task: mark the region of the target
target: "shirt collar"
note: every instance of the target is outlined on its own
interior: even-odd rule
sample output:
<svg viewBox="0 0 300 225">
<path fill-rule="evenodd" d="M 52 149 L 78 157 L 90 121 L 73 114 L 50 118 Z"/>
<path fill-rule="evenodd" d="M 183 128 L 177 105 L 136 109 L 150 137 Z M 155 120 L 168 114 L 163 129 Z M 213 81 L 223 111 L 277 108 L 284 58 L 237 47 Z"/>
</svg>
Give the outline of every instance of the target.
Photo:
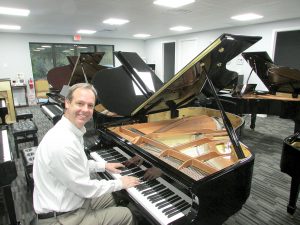
<svg viewBox="0 0 300 225">
<path fill-rule="evenodd" d="M 66 127 L 68 128 L 78 136 L 83 136 L 86 132 L 86 128 L 84 126 L 80 129 L 75 126 L 72 122 L 63 115 L 61 119 L 61 121 L 64 125 L 68 126 Z"/>
</svg>

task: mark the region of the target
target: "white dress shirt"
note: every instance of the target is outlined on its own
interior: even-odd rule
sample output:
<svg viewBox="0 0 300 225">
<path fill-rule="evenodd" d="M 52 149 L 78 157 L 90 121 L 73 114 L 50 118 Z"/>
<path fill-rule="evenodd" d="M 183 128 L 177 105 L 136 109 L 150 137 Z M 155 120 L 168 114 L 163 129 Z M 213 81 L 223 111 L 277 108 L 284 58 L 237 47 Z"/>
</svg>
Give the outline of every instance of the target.
<svg viewBox="0 0 300 225">
<path fill-rule="evenodd" d="M 59 212 L 65 212 L 74 210 L 80 208 L 86 198 L 92 198 L 101 196 L 101 195 L 122 189 L 122 182 L 119 180 L 92 180 L 90 177 L 90 172 L 103 172 L 105 169 L 105 163 L 97 162 L 93 160 L 88 160 L 84 152 L 83 135 L 86 132 L 85 128 L 79 129 L 63 116 L 61 120 L 45 135 L 38 147 L 35 156 L 33 167 L 34 188 L 33 199 L 34 208 L 36 213 Z"/>
</svg>

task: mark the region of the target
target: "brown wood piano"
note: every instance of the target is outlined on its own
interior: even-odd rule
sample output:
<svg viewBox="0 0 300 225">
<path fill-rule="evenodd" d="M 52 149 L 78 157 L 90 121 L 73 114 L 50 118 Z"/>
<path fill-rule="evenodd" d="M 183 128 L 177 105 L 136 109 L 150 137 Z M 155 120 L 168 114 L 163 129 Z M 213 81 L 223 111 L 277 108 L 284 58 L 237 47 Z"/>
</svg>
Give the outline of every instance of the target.
<svg viewBox="0 0 300 225">
<path fill-rule="evenodd" d="M 300 91 L 300 71 L 296 69 L 285 67 L 280 67 L 275 65 L 266 52 L 244 52 L 242 55 L 252 68 L 250 75 L 254 71 L 268 89 L 268 92 L 260 91 L 244 94 L 242 93 L 234 95 L 230 93 L 220 93 L 219 96 L 223 104 L 225 111 L 234 113 L 240 115 L 247 114 L 251 114 L 251 123 L 250 128 L 255 129 L 256 115 L 260 114 L 276 115 L 282 118 L 291 119 L 295 122 L 294 132 L 300 131 L 300 97 L 298 96 Z M 245 84 L 246 87 L 249 84 Z"/>
<path fill-rule="evenodd" d="M 74 84 L 84 82 L 90 83 L 95 73 L 108 67 L 100 65 L 100 63 L 105 53 L 103 52 L 98 52 L 94 53 L 80 53 L 80 56 L 68 56 L 69 65 L 54 68 L 49 71 L 47 75 L 47 79 L 49 83 L 55 91 L 46 94 L 50 100 L 45 104 L 41 105 L 41 110 L 54 124 L 59 121 L 63 113 L 65 97 L 68 92 L 68 87 Z"/>
<path fill-rule="evenodd" d="M 126 166 L 121 174 L 106 174 L 106 179 L 114 179 L 119 176 L 130 175 L 139 177 L 142 182 L 139 186 L 127 189 L 127 193 L 146 219 L 152 224 L 221 224 L 242 208 L 250 193 L 254 159 L 254 155 L 245 145 L 240 142 L 237 134 L 244 124 L 244 120 L 239 116 L 229 113 L 225 113 L 210 78 L 212 74 L 217 74 L 221 71 L 221 67 L 237 55 L 258 41 L 260 37 L 243 36 L 227 34 L 223 34 L 181 70 L 167 83 L 163 84 L 156 75 L 136 53 L 128 52 L 114 52 L 122 65 L 118 67 L 97 72 L 92 82 L 98 93 L 98 100 L 102 104 L 102 108 L 116 116 L 107 121 L 108 114 L 104 115 L 98 130 L 100 143 L 89 150 L 89 155 L 97 161 L 122 162 Z M 201 91 L 205 83 L 208 83 L 220 108 L 216 109 L 189 106 L 195 99 Z"/>
</svg>

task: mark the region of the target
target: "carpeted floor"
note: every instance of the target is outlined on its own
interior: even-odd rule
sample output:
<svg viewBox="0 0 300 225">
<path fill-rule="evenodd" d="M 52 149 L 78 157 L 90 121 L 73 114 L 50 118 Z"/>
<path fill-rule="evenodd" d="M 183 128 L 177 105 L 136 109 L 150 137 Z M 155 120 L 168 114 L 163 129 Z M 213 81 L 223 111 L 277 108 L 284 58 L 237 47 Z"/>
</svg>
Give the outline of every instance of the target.
<svg viewBox="0 0 300 225">
<path fill-rule="evenodd" d="M 256 128 L 254 131 L 249 128 L 249 118 L 245 116 L 246 124 L 242 139 L 242 142 L 248 146 L 256 155 L 252 184 L 251 193 L 246 203 L 238 213 L 227 220 L 224 225 L 261 225 L 265 224 L 272 225 L 293 225 L 300 224 L 300 209 L 297 209 L 293 217 L 286 213 L 286 207 L 288 202 L 291 178 L 280 171 L 280 162 L 283 139 L 293 133 L 294 125 L 291 120 L 286 120 L 275 117 L 269 116 L 266 118 L 257 117 Z M 12 182 L 12 189 L 18 221 L 23 225 L 28 225 L 33 216 L 32 197 L 31 193 L 27 191 L 23 166 L 21 158 L 15 160 L 18 172 L 18 177 Z M 39 106 L 34 106 L 29 108 L 18 108 L 17 111 L 29 110 L 34 114 L 34 120 L 38 127 L 38 136 L 40 141 L 44 135 L 53 125 L 40 110 Z M 5 225 L 9 223 L 5 208 L 1 197 L 2 193 L 0 193 L 0 225 Z M 19 144 L 20 149 L 33 146 L 31 143 Z M 300 208 L 300 197 L 297 204 Z"/>
</svg>

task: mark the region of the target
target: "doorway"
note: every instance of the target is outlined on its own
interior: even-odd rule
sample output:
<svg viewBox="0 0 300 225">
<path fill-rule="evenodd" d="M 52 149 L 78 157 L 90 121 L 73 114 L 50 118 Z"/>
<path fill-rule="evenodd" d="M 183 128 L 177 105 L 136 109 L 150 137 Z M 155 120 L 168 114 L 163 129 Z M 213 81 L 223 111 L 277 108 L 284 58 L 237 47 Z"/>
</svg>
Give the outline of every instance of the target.
<svg viewBox="0 0 300 225">
<path fill-rule="evenodd" d="M 163 53 L 164 71 L 164 83 L 168 82 L 173 76 L 175 72 L 175 42 L 171 42 L 167 43 L 164 43 L 163 46 Z"/>
</svg>

